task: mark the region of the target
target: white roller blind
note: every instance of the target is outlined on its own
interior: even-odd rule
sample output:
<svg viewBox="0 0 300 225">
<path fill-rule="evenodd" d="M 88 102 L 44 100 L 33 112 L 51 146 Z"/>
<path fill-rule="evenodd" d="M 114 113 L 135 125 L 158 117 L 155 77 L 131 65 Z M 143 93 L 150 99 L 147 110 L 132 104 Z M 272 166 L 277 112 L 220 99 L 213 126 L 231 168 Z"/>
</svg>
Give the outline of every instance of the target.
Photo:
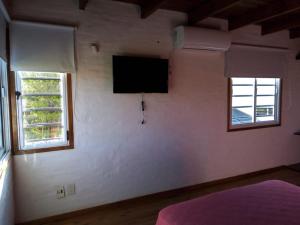
<svg viewBox="0 0 300 225">
<path fill-rule="evenodd" d="M 287 61 L 287 53 L 283 51 L 270 49 L 270 50 L 262 48 L 254 48 L 248 47 L 232 46 L 229 50 L 225 55 L 225 77 L 243 77 L 270 78 L 281 78 L 286 75 Z"/>
<path fill-rule="evenodd" d="M 24 22 L 15 21 L 10 24 L 11 40 L 11 69 L 14 71 L 25 71 L 48 72 L 75 72 L 74 47 L 74 28 L 70 27 Z"/>
<path fill-rule="evenodd" d="M 1 10 L 0 12 L 0 56 L 5 62 L 6 60 L 6 21 L 4 16 Z"/>
</svg>

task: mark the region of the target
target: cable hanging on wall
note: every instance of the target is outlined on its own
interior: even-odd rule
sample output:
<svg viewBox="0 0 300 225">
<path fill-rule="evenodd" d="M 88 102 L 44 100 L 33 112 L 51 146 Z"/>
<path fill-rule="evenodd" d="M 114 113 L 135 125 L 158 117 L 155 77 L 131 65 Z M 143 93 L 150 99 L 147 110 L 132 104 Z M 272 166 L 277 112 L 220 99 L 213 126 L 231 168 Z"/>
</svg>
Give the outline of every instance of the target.
<svg viewBox="0 0 300 225">
<path fill-rule="evenodd" d="M 145 93 L 142 93 L 141 98 L 141 107 L 142 115 L 141 124 L 144 125 L 146 121 L 145 120 L 145 114 L 144 113 L 145 109 L 144 94 Z"/>
</svg>

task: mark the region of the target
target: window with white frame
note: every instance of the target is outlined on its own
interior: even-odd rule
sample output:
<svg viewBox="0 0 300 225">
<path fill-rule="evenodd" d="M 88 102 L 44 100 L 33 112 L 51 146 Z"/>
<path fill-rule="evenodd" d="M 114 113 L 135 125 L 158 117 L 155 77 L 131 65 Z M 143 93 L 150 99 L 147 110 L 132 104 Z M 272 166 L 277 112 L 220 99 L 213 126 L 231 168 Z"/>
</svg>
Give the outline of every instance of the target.
<svg viewBox="0 0 300 225">
<path fill-rule="evenodd" d="M 18 132 L 18 150 L 30 150 L 70 146 L 70 128 L 71 120 L 69 112 L 71 104 L 71 100 L 68 94 L 68 89 L 71 88 L 68 81 L 68 77 L 71 74 L 50 72 L 25 72 L 19 71 L 15 73 L 15 90 L 17 122 Z"/>
<path fill-rule="evenodd" d="M 0 58 L 0 99 L 1 97 L 0 111 L 0 159 L 5 153 L 5 152 L 10 150 L 10 125 L 9 112 L 8 93 L 7 72 L 7 65 L 5 61 Z"/>
<path fill-rule="evenodd" d="M 269 126 L 280 125 L 280 106 L 281 108 L 280 97 L 281 93 L 280 92 L 281 79 L 277 78 L 230 78 L 230 96 L 229 103 L 230 110 L 229 123 L 229 130 L 243 129 L 248 128 L 256 128 L 260 127 Z"/>
</svg>

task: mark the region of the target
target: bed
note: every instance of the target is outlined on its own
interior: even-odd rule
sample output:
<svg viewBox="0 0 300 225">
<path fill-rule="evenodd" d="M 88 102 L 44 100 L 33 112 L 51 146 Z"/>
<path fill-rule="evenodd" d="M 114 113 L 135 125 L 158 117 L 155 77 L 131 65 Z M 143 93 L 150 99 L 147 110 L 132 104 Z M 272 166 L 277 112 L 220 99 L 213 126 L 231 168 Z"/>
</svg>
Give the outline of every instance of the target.
<svg viewBox="0 0 300 225">
<path fill-rule="evenodd" d="M 156 225 L 300 225 L 300 187 L 281 181 L 273 180 L 260 183 L 219 192 L 170 206 L 160 211 Z"/>
</svg>

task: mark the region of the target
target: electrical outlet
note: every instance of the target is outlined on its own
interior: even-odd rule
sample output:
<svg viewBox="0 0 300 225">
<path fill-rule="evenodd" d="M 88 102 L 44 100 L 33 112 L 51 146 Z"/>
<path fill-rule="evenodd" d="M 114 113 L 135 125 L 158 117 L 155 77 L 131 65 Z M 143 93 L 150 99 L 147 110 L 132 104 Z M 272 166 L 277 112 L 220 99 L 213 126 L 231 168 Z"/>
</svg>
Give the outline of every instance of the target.
<svg viewBox="0 0 300 225">
<path fill-rule="evenodd" d="M 65 186 L 66 194 L 68 196 L 77 194 L 76 193 L 75 184 L 69 184 Z"/>
<path fill-rule="evenodd" d="M 63 185 L 59 185 L 57 186 L 56 187 L 56 197 L 57 199 L 61 199 L 66 197 L 65 190 L 64 186 Z"/>
</svg>

